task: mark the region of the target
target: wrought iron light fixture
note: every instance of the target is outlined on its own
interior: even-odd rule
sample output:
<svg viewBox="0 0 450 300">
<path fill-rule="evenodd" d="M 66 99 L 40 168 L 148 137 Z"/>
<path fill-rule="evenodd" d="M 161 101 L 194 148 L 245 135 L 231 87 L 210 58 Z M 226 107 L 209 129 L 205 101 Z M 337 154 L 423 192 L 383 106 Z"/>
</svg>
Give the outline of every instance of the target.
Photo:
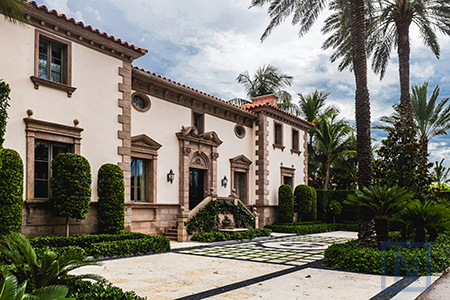
<svg viewBox="0 0 450 300">
<path fill-rule="evenodd" d="M 172 184 L 174 180 L 175 174 L 171 168 L 169 172 L 167 175 L 167 181 L 171 183 Z"/>
<path fill-rule="evenodd" d="M 226 176 L 226 174 L 221 181 L 221 185 L 225 188 L 227 187 L 228 179 Z"/>
</svg>

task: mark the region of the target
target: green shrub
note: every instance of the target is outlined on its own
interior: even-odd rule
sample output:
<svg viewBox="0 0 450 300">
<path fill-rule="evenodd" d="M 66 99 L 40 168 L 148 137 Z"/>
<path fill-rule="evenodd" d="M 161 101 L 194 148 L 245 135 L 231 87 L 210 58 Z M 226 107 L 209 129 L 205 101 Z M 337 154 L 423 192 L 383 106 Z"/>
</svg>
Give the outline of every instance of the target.
<svg viewBox="0 0 450 300">
<path fill-rule="evenodd" d="M 141 254 L 154 253 L 158 253 L 165 252 L 170 250 L 170 240 L 163 236 L 150 236 L 145 239 L 113 241 L 96 243 L 85 249 L 88 255 L 92 256 L 96 258 L 102 257 L 123 256 Z"/>
<path fill-rule="evenodd" d="M 98 176 L 98 181 L 97 185 L 98 191 L 98 224 L 100 233 L 108 233 L 113 234 L 122 232 L 124 229 L 124 218 L 125 214 L 124 209 L 124 177 L 121 168 L 116 165 L 110 164 L 105 164 L 99 169 Z"/>
<path fill-rule="evenodd" d="M 20 232 L 22 223 L 23 193 L 23 164 L 22 160 L 17 152 L 11 149 L 0 148 L 0 234 L 6 234 L 13 231 L 16 232 Z"/>
<path fill-rule="evenodd" d="M 217 229 L 220 224 L 219 213 L 224 214 L 231 214 L 234 216 L 235 228 L 254 228 L 255 224 L 255 220 L 240 203 L 237 205 L 228 201 L 218 199 L 213 201 L 212 201 L 201 210 L 190 220 L 186 223 L 187 227 L 187 231 L 190 235 L 195 232 L 210 232 Z"/>
<path fill-rule="evenodd" d="M 113 285 L 105 280 L 103 280 L 96 282 L 87 281 L 78 279 L 79 280 L 73 280 L 68 283 L 69 291 L 67 297 L 71 297 L 77 300 L 140 300 L 144 300 L 147 298 L 138 296 L 134 291 L 124 291 L 120 288 Z"/>
<path fill-rule="evenodd" d="M 357 224 L 321 224 L 305 225 L 287 224 L 282 225 L 267 225 L 263 228 L 271 229 L 273 232 L 286 233 L 295 233 L 298 235 L 326 232 L 333 231 L 357 231 Z"/>
<path fill-rule="evenodd" d="M 281 185 L 278 190 L 278 223 L 292 223 L 293 221 L 294 209 L 294 200 L 292 188 L 290 185 L 284 184 L 286 185 Z"/>
<path fill-rule="evenodd" d="M 82 248 L 89 247 L 91 244 L 109 241 L 129 240 L 140 239 L 144 239 L 150 236 L 142 233 L 126 232 L 119 234 L 106 234 L 84 235 L 77 235 L 70 237 L 39 237 L 29 238 L 31 244 L 35 247 L 42 247 L 46 246 L 55 247 L 59 247 L 78 246 Z"/>
<path fill-rule="evenodd" d="M 91 172 L 89 163 L 86 158 L 80 155 L 72 153 L 60 153 L 52 160 L 52 166 L 53 176 L 50 181 L 52 191 L 52 195 L 49 200 L 49 206 L 51 215 L 55 217 L 66 217 L 66 235 L 69 236 L 69 227 L 68 218 L 85 219 L 89 208 L 91 193 Z"/>
<path fill-rule="evenodd" d="M 326 193 L 330 190 L 317 189 L 316 191 L 317 199 L 317 220 L 323 221 L 325 222 L 327 221 L 326 216 L 327 210 L 327 206 L 329 193 Z"/>
<path fill-rule="evenodd" d="M 381 274 L 381 251 L 377 248 L 357 248 L 357 241 L 353 240 L 343 244 L 336 244 L 331 246 L 325 250 L 324 257 L 325 264 L 334 268 L 349 271 Z M 386 250 L 386 274 L 390 275 L 394 275 L 394 257 L 400 253 L 411 268 L 414 257 L 414 253 L 418 254 L 419 262 L 417 273 L 420 275 L 426 275 L 426 249 L 422 248 L 403 247 L 401 248 L 391 248 Z M 440 235 L 437 240 L 431 243 L 431 273 L 442 272 L 450 265 L 450 253 L 448 249 L 450 246 L 450 237 L 445 235 Z M 407 275 L 403 265 L 400 270 L 401 275 Z"/>
<path fill-rule="evenodd" d="M 257 237 L 270 236 L 272 230 L 265 228 L 263 229 L 250 229 L 246 231 L 240 232 L 223 232 L 219 231 L 213 232 L 207 232 L 193 235 L 191 241 L 208 242 L 214 242 L 221 241 L 234 240 L 253 239 Z"/>
<path fill-rule="evenodd" d="M 300 219 L 302 221 L 313 221 L 317 220 L 317 197 L 316 190 L 312 187 L 305 185 L 299 185 L 295 187 L 294 196 L 294 208 L 295 212 L 299 213 Z"/>
<path fill-rule="evenodd" d="M 6 131 L 7 119 L 8 118 L 7 109 L 9 106 L 9 99 L 10 89 L 9 85 L 2 80 L 0 80 L 0 150 L 3 146 L 4 140 L 4 136 Z"/>
</svg>

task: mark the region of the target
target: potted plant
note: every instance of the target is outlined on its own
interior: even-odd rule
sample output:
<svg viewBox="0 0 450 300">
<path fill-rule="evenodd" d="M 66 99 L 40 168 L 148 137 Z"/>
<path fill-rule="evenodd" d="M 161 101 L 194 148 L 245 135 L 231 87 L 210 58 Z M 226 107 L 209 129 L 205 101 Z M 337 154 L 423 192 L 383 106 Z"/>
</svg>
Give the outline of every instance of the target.
<svg viewBox="0 0 450 300">
<path fill-rule="evenodd" d="M 230 219 L 228 215 L 225 215 L 224 219 L 222 221 L 223 228 L 226 229 L 230 228 L 232 224 L 232 220 Z"/>
</svg>

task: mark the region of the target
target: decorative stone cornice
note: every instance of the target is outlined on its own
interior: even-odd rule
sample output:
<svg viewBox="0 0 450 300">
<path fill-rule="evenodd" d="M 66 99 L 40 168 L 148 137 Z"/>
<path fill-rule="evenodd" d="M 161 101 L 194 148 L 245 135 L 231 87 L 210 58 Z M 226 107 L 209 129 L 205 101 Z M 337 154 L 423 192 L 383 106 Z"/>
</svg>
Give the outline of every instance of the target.
<svg viewBox="0 0 450 300">
<path fill-rule="evenodd" d="M 128 43 L 123 42 L 118 40 L 116 41 L 106 34 L 100 35 L 99 31 L 95 32 L 90 26 L 80 26 L 73 22 L 71 22 L 54 14 L 49 13 L 44 10 L 37 9 L 33 6 L 23 6 L 23 10 L 27 19 L 29 24 L 35 27 L 72 41 L 116 58 L 123 60 L 131 61 L 140 57 L 145 54 L 133 47 L 129 47 Z"/>
<path fill-rule="evenodd" d="M 294 117 L 282 112 L 269 105 L 264 105 L 266 106 L 261 106 L 250 108 L 249 109 L 259 115 L 259 114 L 263 114 L 276 120 L 284 123 L 296 128 L 300 129 L 304 131 L 307 131 L 313 127 L 309 124 L 303 121 L 298 118 Z"/>
<path fill-rule="evenodd" d="M 132 88 L 137 91 L 180 105 L 191 108 L 197 112 L 208 114 L 223 119 L 250 127 L 253 127 L 253 123 L 257 119 L 257 115 L 220 100 L 215 99 L 207 95 L 178 84 L 159 77 L 135 68 L 132 70 L 133 74 Z"/>
<path fill-rule="evenodd" d="M 207 132 L 203 134 L 198 134 L 198 129 L 194 126 L 190 126 L 186 127 L 182 126 L 182 128 L 180 132 L 176 133 L 177 136 L 179 140 L 186 140 L 199 143 L 201 144 L 205 144 L 217 147 L 221 145 L 223 143 L 219 138 L 217 134 L 213 131 Z"/>
</svg>

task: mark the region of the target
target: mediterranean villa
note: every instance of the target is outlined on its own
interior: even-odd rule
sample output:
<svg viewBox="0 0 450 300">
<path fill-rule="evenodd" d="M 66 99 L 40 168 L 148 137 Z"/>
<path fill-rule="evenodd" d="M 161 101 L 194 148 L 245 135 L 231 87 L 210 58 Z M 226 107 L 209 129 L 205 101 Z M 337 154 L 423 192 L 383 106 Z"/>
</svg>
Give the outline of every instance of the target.
<svg viewBox="0 0 450 300">
<path fill-rule="evenodd" d="M 89 160 L 92 172 L 92 202 L 87 218 L 83 220 L 71 220 L 71 233 L 96 233 L 97 172 L 104 163 L 117 164 L 123 170 L 125 181 L 125 230 L 160 235 L 168 233 L 186 220 L 207 201 L 218 198 L 242 203 L 257 219 L 258 228 L 277 220 L 278 189 L 281 184 L 297 185 L 307 183 L 307 132 L 313 125 L 277 108 L 277 98 L 274 94 L 252 98 L 252 104 L 237 106 L 213 96 L 133 65 L 134 60 L 146 54 L 147 50 L 126 42 L 31 1 L 24 9 L 28 23 L 24 25 L 13 24 L 0 17 L 1 55 L 0 77 L 11 86 L 9 116 L 4 147 L 16 150 L 24 161 L 24 201 L 22 233 L 28 236 L 63 235 L 65 223 L 64 218 L 52 218 L 47 211 L 47 202 L 50 194 L 51 160 L 57 153 L 70 152 L 81 154 Z M 188 239 L 179 227 L 177 231 L 179 241 Z"/>
</svg>

